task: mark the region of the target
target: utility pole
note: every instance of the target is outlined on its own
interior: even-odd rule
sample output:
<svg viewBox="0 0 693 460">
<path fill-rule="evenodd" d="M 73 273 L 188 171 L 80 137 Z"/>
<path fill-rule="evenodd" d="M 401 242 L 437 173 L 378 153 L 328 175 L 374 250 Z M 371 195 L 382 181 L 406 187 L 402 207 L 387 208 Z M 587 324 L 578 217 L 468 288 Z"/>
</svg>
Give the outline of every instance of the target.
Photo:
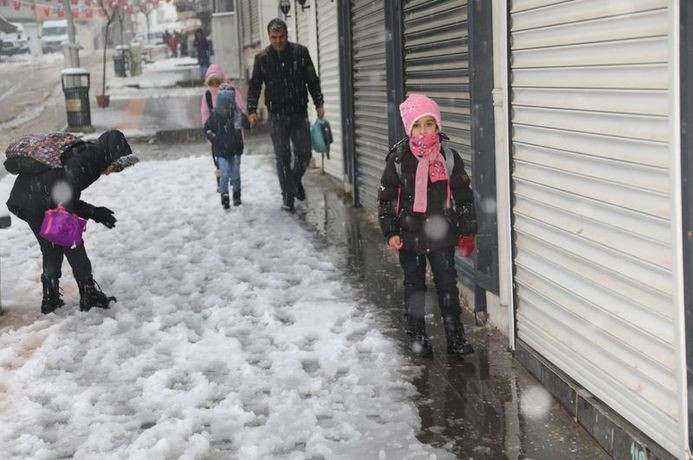
<svg viewBox="0 0 693 460">
<path fill-rule="evenodd" d="M 76 38 L 74 22 L 71 6 L 71 2 L 68 1 L 64 2 L 65 8 L 65 12 L 68 28 L 68 45 L 63 49 L 67 50 L 65 55 L 67 67 L 75 68 L 80 67 L 79 54 L 79 48 L 76 42 Z"/>
</svg>

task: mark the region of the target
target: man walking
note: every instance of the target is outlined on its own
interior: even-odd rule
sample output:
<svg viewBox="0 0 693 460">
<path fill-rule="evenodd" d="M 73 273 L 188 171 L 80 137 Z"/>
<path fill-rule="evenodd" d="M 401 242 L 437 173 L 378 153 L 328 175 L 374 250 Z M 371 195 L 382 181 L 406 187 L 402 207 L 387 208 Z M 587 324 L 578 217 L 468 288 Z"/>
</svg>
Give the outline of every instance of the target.
<svg viewBox="0 0 693 460">
<path fill-rule="evenodd" d="M 309 164 L 312 152 L 309 123 L 307 113 L 308 94 L 309 90 L 319 118 L 324 118 L 323 99 L 319 80 L 307 48 L 299 44 L 289 42 L 287 36 L 287 24 L 280 19 L 276 18 L 268 23 L 270 45 L 255 56 L 253 70 L 249 85 L 247 105 L 250 123 L 253 127 L 257 122 L 257 106 L 262 84 L 265 83 L 265 103 L 268 109 L 272 140 L 276 158 L 277 172 L 283 199 L 282 209 L 290 212 L 294 212 L 294 199 L 305 200 L 305 192 L 301 180 Z M 291 145 L 293 147 L 293 166 Z"/>
</svg>

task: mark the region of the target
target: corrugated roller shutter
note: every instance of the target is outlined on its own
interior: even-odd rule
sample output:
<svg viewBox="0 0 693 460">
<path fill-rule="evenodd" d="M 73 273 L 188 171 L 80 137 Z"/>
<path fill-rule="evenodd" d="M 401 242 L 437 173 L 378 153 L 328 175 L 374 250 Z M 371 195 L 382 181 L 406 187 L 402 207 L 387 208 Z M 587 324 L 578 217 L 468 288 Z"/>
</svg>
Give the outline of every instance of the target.
<svg viewBox="0 0 693 460">
<path fill-rule="evenodd" d="M 259 23 L 259 1 L 250 1 L 250 34 L 251 44 L 258 43 L 260 42 L 261 38 L 260 34 L 261 26 Z"/>
<path fill-rule="evenodd" d="M 317 0 L 318 52 L 321 86 L 325 102 L 326 119 L 329 120 L 334 140 L 330 147 L 330 159 L 325 159 L 325 171 L 340 180 L 344 180 L 344 173 L 342 147 L 341 109 L 340 96 L 341 85 L 340 80 L 340 57 L 337 15 L 337 4 L 331 0 Z"/>
<path fill-rule="evenodd" d="M 296 33 L 297 39 L 297 43 L 301 44 L 306 47 L 310 48 L 309 37 L 309 16 L 313 11 L 309 9 L 302 10 L 301 6 L 295 1 L 295 6 L 294 13 L 296 17 L 297 30 Z"/>
<path fill-rule="evenodd" d="M 377 193 L 389 146 L 388 134 L 387 79 L 385 48 L 386 38 L 384 4 L 384 0 L 352 0 L 351 16 L 352 42 L 354 109 L 354 145 L 356 160 L 355 180 L 361 204 L 367 208 L 375 211 L 377 207 Z"/>
<path fill-rule="evenodd" d="M 406 0 L 404 10 L 405 86 L 406 93 L 422 93 L 434 99 L 440 105 L 444 132 L 451 138 L 451 144 L 463 157 L 467 171 L 471 177 L 471 156 L 470 111 L 468 35 L 467 14 L 467 2 L 458 0 Z"/>
<path fill-rule="evenodd" d="M 250 14 L 251 4 L 256 2 L 242 1 L 238 5 L 239 7 L 242 24 L 243 47 L 250 46 L 251 40 L 251 16 Z"/>
<path fill-rule="evenodd" d="M 673 159 L 670 92 L 671 48 L 669 30 L 675 29 L 666 0 L 583 0 L 567 2 L 554 0 L 514 0 L 511 11 L 511 73 L 512 177 L 518 337 L 532 347 L 662 446 L 676 455 L 682 455 L 683 424 L 679 414 L 679 362 L 674 319 L 672 266 L 673 262 L 671 166 Z"/>
<path fill-rule="evenodd" d="M 436 100 L 440 107 L 444 132 L 450 137 L 450 145 L 459 152 L 464 161 L 467 173 L 472 177 L 471 144 L 471 124 L 468 31 L 467 1 L 458 0 L 406 0 L 404 9 L 405 89 L 406 93 L 422 93 Z M 466 268 L 466 272 L 473 269 L 473 259 L 457 257 L 458 266 Z"/>
</svg>

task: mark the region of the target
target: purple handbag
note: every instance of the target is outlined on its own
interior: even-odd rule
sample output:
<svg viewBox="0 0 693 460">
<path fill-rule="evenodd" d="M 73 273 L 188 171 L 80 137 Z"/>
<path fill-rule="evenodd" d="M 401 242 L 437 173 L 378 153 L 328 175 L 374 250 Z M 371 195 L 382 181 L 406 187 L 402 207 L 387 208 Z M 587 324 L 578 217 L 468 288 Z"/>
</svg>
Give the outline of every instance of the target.
<svg viewBox="0 0 693 460">
<path fill-rule="evenodd" d="M 54 209 L 46 210 L 40 231 L 40 235 L 47 240 L 57 245 L 61 246 L 70 247 L 77 246 L 83 243 L 82 235 L 86 228 L 86 220 L 66 211 L 61 203 Z"/>
</svg>

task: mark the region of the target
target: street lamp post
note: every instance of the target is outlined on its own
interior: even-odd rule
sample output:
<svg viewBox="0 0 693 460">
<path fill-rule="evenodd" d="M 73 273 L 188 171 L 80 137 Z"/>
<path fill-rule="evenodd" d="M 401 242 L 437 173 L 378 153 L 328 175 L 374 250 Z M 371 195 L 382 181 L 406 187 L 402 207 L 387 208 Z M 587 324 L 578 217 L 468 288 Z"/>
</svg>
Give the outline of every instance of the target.
<svg viewBox="0 0 693 460">
<path fill-rule="evenodd" d="M 79 48 L 76 42 L 76 38 L 73 14 L 70 2 L 65 2 L 65 15 L 67 20 L 68 38 L 68 43 L 63 45 L 66 63 L 66 67 L 71 68 L 76 68 L 80 67 L 79 52 Z"/>
</svg>

